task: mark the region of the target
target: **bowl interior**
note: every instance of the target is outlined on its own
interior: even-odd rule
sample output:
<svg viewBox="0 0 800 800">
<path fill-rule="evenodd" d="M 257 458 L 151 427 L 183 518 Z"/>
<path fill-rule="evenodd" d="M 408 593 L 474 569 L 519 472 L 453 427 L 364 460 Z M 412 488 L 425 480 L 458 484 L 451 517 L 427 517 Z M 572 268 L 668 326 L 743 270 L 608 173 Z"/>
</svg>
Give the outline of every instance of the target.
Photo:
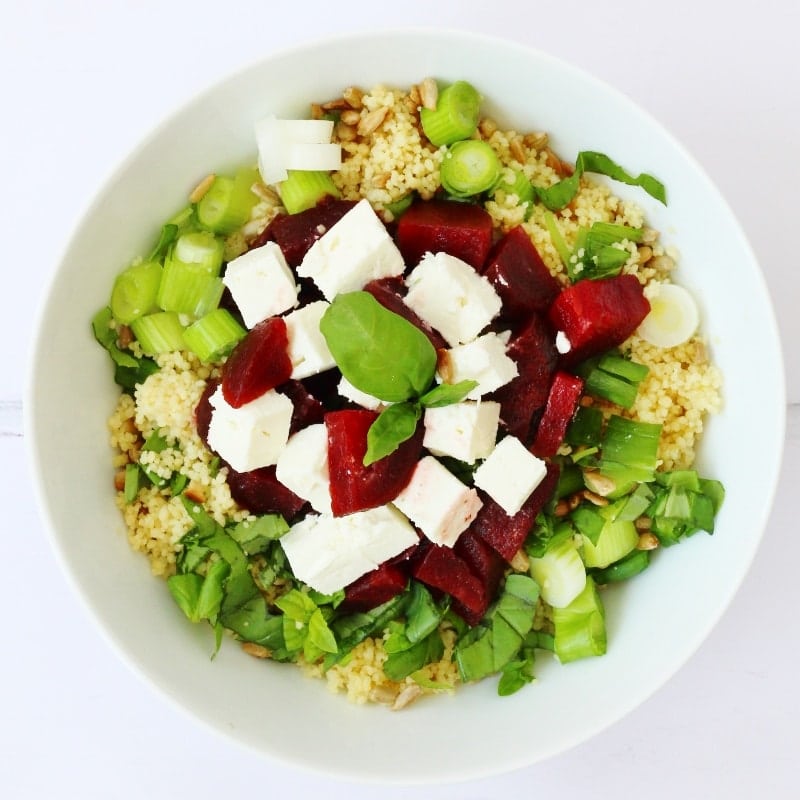
<svg viewBox="0 0 800 800">
<path fill-rule="evenodd" d="M 42 308 L 25 406 L 34 472 L 52 541 L 79 592 L 120 654 L 167 697 L 208 725 L 267 755 L 307 768 L 358 780 L 421 782 L 474 778 L 533 763 L 587 739 L 631 710 L 660 686 L 699 646 L 732 598 L 749 565 L 766 522 L 780 463 L 785 402 L 777 329 L 763 280 L 748 244 L 724 201 L 695 162 L 657 123 L 620 94 L 583 73 L 545 55 L 503 42 L 459 33 L 409 32 L 342 38 L 275 55 L 212 88 L 161 125 L 121 167 L 102 190 L 71 241 Z M 159 223 L 181 205 L 192 186 L 209 171 L 225 169 L 255 156 L 252 123 L 261 114 L 306 115 L 309 101 L 329 99 L 349 85 L 408 85 L 430 75 L 446 81 L 462 78 L 472 81 L 486 96 L 486 107 L 504 126 L 550 131 L 554 149 L 569 161 L 582 149 L 601 150 L 633 170 L 651 171 L 666 183 L 670 201 L 666 209 L 642 193 L 635 194 L 653 224 L 681 253 L 680 279 L 697 294 L 714 359 L 724 374 L 724 410 L 708 423 L 699 461 L 703 472 L 724 481 L 728 494 L 713 538 L 702 533 L 657 558 L 645 578 L 607 593 L 609 651 L 606 657 L 562 667 L 544 656 L 537 666 L 539 682 L 510 698 L 497 698 L 492 680 L 393 714 L 380 707 L 355 707 L 293 669 L 246 658 L 228 641 L 213 662 L 211 632 L 186 623 L 161 581 L 151 578 L 143 558 L 130 553 L 114 501 L 106 422 L 116 397 L 106 356 L 91 338 L 89 318 L 107 302 L 114 274 L 149 246 Z"/>
</svg>

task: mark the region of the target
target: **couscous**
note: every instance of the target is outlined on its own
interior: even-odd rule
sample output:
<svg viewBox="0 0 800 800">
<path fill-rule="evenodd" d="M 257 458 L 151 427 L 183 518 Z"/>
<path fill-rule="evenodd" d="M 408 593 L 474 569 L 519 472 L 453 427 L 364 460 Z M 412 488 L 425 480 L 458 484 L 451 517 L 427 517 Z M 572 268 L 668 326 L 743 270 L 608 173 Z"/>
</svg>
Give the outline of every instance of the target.
<svg viewBox="0 0 800 800">
<path fill-rule="evenodd" d="M 482 618 L 465 622 L 460 600 L 412 570 L 396 597 L 378 605 L 385 615 L 355 604 L 345 615 L 351 582 L 326 595 L 295 578 L 290 549 L 280 545 L 305 518 L 324 519 L 327 514 L 305 504 L 292 520 L 250 509 L 232 495 L 228 460 L 210 447 L 198 411 L 223 377 L 226 351 L 204 359 L 189 347 L 144 348 L 135 334 L 136 321 L 108 315 L 95 325 L 105 326 L 98 337 L 148 370 L 127 381 L 109 421 L 117 500 L 132 548 L 148 558 L 153 574 L 165 579 L 190 619 L 209 621 L 219 635 L 227 628 L 251 656 L 295 662 L 355 703 L 378 701 L 397 709 L 424 695 L 453 691 L 460 683 L 500 673 L 500 694 L 509 694 L 532 680 L 534 653 L 550 649 L 563 661 L 591 654 L 574 652 L 566 636 L 572 618 L 602 620 L 602 586 L 645 568 L 654 548 L 675 542 L 698 529 L 711 530 L 722 487 L 691 472 L 706 416 L 721 407 L 721 378 L 699 331 L 675 347 L 658 347 L 634 332 L 613 348 L 615 358 L 642 368 L 627 406 L 600 392 L 591 393 L 586 362 L 564 368 L 581 391 L 570 411 L 570 429 L 554 452 L 539 458 L 543 476 L 555 464 L 550 490 L 535 518 L 528 520 L 523 543 L 501 557 L 491 552 L 496 578 Z M 615 274 L 635 276 L 645 298 L 649 286 L 670 281 L 679 255 L 665 248 L 635 203 L 618 198 L 609 187 L 583 174 L 574 197 L 558 210 L 521 195 L 518 186 L 551 187 L 573 174 L 573 166 L 551 150 L 546 132 L 503 130 L 489 118 L 480 117 L 466 139 L 488 143 L 501 168 L 490 190 L 470 199 L 491 217 L 493 244 L 515 229 L 525 233 L 559 288 L 573 284 L 583 236 L 598 222 L 632 232 L 609 245 L 622 253 Z M 331 143 L 340 147 L 341 161 L 325 191 L 353 204 L 366 199 L 388 230 L 401 221 L 410 198 L 422 203 L 442 197 L 442 171 L 449 145 L 432 143 L 421 121 L 422 109 L 436 110 L 441 87 L 428 79 L 409 89 L 348 87 L 339 98 L 311 105 L 311 119 L 333 121 Z M 604 439 L 585 434 L 592 411 L 604 426 L 610 418 L 644 424 L 658 435 L 649 474 L 623 492 L 620 464 L 604 469 Z M 279 182 L 269 184 L 253 172 L 248 217 L 232 229 L 214 232 L 223 249 L 222 267 L 265 242 L 264 233 L 274 220 L 287 214 Z M 492 504 L 477 473 L 488 456 L 484 451 L 469 464 L 438 453 L 437 458 L 480 506 Z M 476 667 L 480 642 L 500 638 L 498 622 L 510 620 L 514 645 L 504 659 L 494 649 L 491 668 Z M 711 516 L 677 518 L 664 511 L 665 494 L 679 486 L 684 501 L 712 508 Z M 243 576 L 250 591 L 244 604 L 224 618 L 225 587 Z M 180 231 L 215 184 L 214 175 L 187 191 L 191 203 L 175 228 Z M 607 526 L 623 528 L 628 543 L 609 560 L 599 555 Z M 258 635 L 233 618 L 258 602 L 269 625 Z M 569 581 L 577 568 L 581 588 L 561 603 L 549 582 Z M 365 395 L 350 388 L 338 407 L 364 409 Z M 410 632 L 411 607 L 429 614 L 424 633 Z M 242 531 L 257 531 L 264 515 L 272 520 L 258 547 Z M 424 394 L 419 391 L 410 402 L 424 425 Z M 448 403 L 494 403 L 494 393 L 464 401 L 463 394 Z M 606 633 L 594 630 L 593 654 L 603 653 Z M 169 260 L 174 241 L 149 259 Z M 492 332 L 508 345 L 509 333 L 496 324 Z M 388 560 L 419 558 L 403 549 Z M 438 349 L 439 383 L 443 381 L 443 347 Z M 229 535 L 224 548 L 208 543 Z M 555 358 L 565 358 L 569 347 L 560 347 Z M 375 415 L 391 402 L 370 406 Z M 397 666 L 407 655 L 412 667 Z M 533 445 L 522 436 L 527 454 Z"/>
</svg>

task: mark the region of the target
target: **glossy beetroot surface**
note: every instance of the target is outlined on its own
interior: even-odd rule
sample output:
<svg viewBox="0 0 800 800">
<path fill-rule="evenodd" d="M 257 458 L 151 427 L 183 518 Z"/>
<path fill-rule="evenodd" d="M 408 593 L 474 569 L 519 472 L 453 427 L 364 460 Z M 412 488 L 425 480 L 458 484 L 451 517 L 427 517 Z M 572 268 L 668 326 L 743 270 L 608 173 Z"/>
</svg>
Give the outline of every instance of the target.
<svg viewBox="0 0 800 800">
<path fill-rule="evenodd" d="M 584 383 L 581 378 L 559 370 L 554 376 L 543 414 L 539 422 L 531 449 L 536 456 L 542 458 L 555 456 L 565 437 L 567 429 L 576 411 L 583 389 Z"/>
</svg>

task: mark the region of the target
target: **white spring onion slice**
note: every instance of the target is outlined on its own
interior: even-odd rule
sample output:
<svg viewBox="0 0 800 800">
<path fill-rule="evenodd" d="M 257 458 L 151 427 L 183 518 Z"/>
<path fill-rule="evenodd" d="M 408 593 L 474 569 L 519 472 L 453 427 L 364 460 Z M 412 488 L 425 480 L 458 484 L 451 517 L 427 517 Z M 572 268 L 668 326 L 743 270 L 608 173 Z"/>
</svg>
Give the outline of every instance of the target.
<svg viewBox="0 0 800 800">
<path fill-rule="evenodd" d="M 645 292 L 652 308 L 637 330 L 638 335 L 649 343 L 659 347 L 668 348 L 682 344 L 693 336 L 699 326 L 699 314 L 697 305 L 691 293 L 683 287 L 672 283 L 652 283 Z"/>
</svg>

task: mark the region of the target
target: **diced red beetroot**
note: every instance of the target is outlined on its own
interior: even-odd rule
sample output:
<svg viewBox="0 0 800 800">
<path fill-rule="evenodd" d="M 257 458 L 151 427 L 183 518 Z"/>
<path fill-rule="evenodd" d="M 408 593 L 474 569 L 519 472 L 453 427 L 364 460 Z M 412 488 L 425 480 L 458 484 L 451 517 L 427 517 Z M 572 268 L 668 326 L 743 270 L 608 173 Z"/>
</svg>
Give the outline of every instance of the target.
<svg viewBox="0 0 800 800">
<path fill-rule="evenodd" d="M 539 422 L 531 449 L 534 454 L 541 458 L 554 456 L 564 439 L 568 427 L 574 415 L 583 390 L 584 382 L 581 378 L 559 370 L 555 375 L 551 384 L 550 391 L 543 414 Z"/>
<path fill-rule="evenodd" d="M 408 575 L 406 570 L 396 564 L 385 562 L 376 569 L 362 576 L 345 588 L 345 598 L 339 608 L 347 613 L 362 611 L 367 611 L 384 603 L 404 591 L 408 582 Z"/>
<path fill-rule="evenodd" d="M 477 534 L 471 530 L 466 530 L 459 537 L 453 549 L 455 553 L 465 561 L 474 575 L 481 581 L 486 599 L 486 607 L 493 600 L 505 571 L 506 565 L 502 557 Z M 478 621 L 486 611 L 485 607 L 478 617 Z M 469 623 L 476 624 L 477 620 Z M 461 616 L 465 616 L 462 612 Z"/>
<path fill-rule="evenodd" d="M 643 293 L 643 288 L 636 276 L 624 274 L 614 277 L 596 280 L 582 280 L 564 289 L 554 301 L 547 315 L 555 329 L 564 332 L 571 345 L 571 350 L 562 357 L 562 364 L 571 365 L 620 345 L 633 333 L 649 312 L 651 306 Z"/>
<path fill-rule="evenodd" d="M 537 251 L 529 235 L 521 226 L 515 226 L 492 247 L 482 273 L 491 282 L 503 303 L 503 317 L 510 319 L 519 319 L 533 312 L 545 313 L 561 289 L 560 283 L 553 277 Z"/>
<path fill-rule="evenodd" d="M 493 224 L 490 215 L 480 206 L 462 202 L 442 200 L 417 201 L 399 218 L 396 230 L 396 241 L 407 265 L 415 266 L 426 252 L 444 252 L 461 259 L 478 269 L 482 266 L 491 247 Z"/>
<path fill-rule="evenodd" d="M 510 563 L 526 539 L 538 514 L 554 495 L 558 481 L 560 469 L 557 465 L 548 463 L 546 475 L 519 511 L 511 517 L 495 501 L 488 497 L 482 497 L 484 504 L 468 531 L 479 536 L 508 562 Z"/>
<path fill-rule="evenodd" d="M 392 453 L 368 466 L 364 466 L 363 459 L 367 449 L 367 431 L 379 414 L 365 409 L 348 409 L 326 413 L 325 419 L 328 435 L 328 460 L 333 516 L 340 516 L 382 505 L 393 500 L 408 483 L 421 454 L 424 426 L 419 424 L 414 435 L 403 443 Z"/>
<path fill-rule="evenodd" d="M 528 442 L 533 418 L 544 406 L 547 400 L 551 379 L 557 365 L 558 357 L 554 342 L 554 336 L 544 318 L 533 313 L 528 323 L 510 339 L 507 349 L 507 355 L 516 362 L 519 375 L 494 393 L 491 397 L 501 403 L 501 419 L 507 430 L 524 442 Z"/>
<path fill-rule="evenodd" d="M 414 325 L 426 335 L 435 349 L 447 348 L 448 344 L 442 336 L 416 314 L 403 300 L 405 285 L 401 278 L 384 278 L 371 281 L 364 286 L 364 290 L 370 293 L 381 305 Z"/>
<path fill-rule="evenodd" d="M 277 478 L 275 466 L 269 466 L 242 473 L 237 472 L 228 466 L 227 482 L 232 496 L 237 503 L 255 514 L 281 513 L 287 521 L 291 521 L 305 505 L 305 501 L 286 488 Z"/>
<path fill-rule="evenodd" d="M 286 395 L 293 402 L 293 409 L 289 434 L 293 434 L 299 430 L 313 424 L 318 424 L 323 422 L 325 411 L 323 404 L 309 392 L 303 383 L 297 380 L 289 380 L 278 388 L 279 392 Z"/>
<path fill-rule="evenodd" d="M 289 266 L 296 267 L 302 262 L 303 258 L 315 241 L 355 205 L 354 201 L 341 200 L 326 195 L 316 206 L 296 214 L 281 214 L 274 219 L 252 244 L 252 248 L 259 247 L 269 241 L 275 241 L 280 247 Z"/>
<path fill-rule="evenodd" d="M 288 353 L 288 339 L 286 323 L 282 317 L 271 317 L 257 323 L 233 349 L 223 367 L 222 376 L 222 394 L 227 403 L 236 409 L 259 397 L 267 391 L 289 380 L 292 372 L 292 365 Z"/>
<path fill-rule="evenodd" d="M 437 589 L 450 594 L 454 601 L 453 609 L 463 617 L 469 624 L 474 625 L 482 618 L 490 601 L 485 592 L 482 583 L 472 572 L 467 562 L 447 546 L 431 545 L 412 568 L 412 573 L 415 578 L 433 589 Z"/>
<path fill-rule="evenodd" d="M 219 385 L 219 381 L 215 379 L 209 379 L 205 388 L 194 410 L 194 415 L 196 428 L 198 435 L 203 442 L 208 448 L 208 432 L 213 410 L 210 404 L 210 398 L 217 389 Z"/>
</svg>

